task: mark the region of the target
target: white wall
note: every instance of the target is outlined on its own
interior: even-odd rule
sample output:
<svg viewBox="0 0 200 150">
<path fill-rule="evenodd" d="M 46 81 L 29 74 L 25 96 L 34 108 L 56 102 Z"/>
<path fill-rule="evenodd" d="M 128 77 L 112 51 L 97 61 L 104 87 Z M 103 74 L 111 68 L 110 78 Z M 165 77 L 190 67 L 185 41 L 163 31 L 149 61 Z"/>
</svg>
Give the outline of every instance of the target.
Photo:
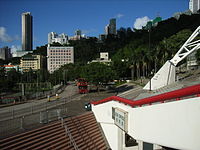
<svg viewBox="0 0 200 150">
<path fill-rule="evenodd" d="M 137 140 L 146 141 L 144 142 L 152 143 L 169 147 L 180 149 L 199 150 L 200 148 L 200 97 L 196 97 L 188 100 L 183 100 L 166 103 L 157 104 L 148 106 L 133 108 L 127 105 L 113 101 L 102 104 L 96 105 L 92 105 L 92 109 L 95 115 L 98 122 L 100 122 L 110 146 L 113 150 L 117 150 L 118 148 L 117 144 L 118 140 L 117 133 L 117 128 L 114 124 L 114 120 L 112 120 L 112 107 L 117 107 L 129 112 L 128 113 L 128 134 Z"/>
<path fill-rule="evenodd" d="M 151 79 L 144 87 L 143 89 L 148 90 L 151 88 L 151 90 L 155 90 L 163 87 L 167 85 L 171 84 L 175 82 L 175 66 L 173 66 L 168 60 L 160 69 Z M 151 80 L 151 84 L 150 82 Z"/>
</svg>

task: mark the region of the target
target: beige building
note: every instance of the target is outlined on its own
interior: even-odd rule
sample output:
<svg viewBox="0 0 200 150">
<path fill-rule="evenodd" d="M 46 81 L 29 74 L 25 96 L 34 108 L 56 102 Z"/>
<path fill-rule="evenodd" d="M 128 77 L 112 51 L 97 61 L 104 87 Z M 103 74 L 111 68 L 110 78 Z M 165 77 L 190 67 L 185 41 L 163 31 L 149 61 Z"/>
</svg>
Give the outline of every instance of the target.
<svg viewBox="0 0 200 150">
<path fill-rule="evenodd" d="M 61 47 L 48 46 L 47 49 L 47 63 L 48 71 L 51 73 L 58 69 L 63 65 L 67 64 L 74 63 L 74 47 L 69 47 L 65 46 Z"/>
<path fill-rule="evenodd" d="M 107 52 L 100 52 L 100 58 L 95 59 L 97 60 L 93 60 L 90 62 L 87 63 L 96 63 L 96 62 L 105 64 L 110 65 L 111 61 L 112 62 L 110 58 L 109 60 L 109 53 Z"/>
<path fill-rule="evenodd" d="M 20 61 L 20 68 L 21 68 L 23 72 L 29 71 L 30 69 L 30 68 L 34 71 L 41 69 L 43 64 L 42 61 L 43 63 L 42 59 L 44 58 L 40 55 L 26 55 L 22 57 Z"/>
</svg>

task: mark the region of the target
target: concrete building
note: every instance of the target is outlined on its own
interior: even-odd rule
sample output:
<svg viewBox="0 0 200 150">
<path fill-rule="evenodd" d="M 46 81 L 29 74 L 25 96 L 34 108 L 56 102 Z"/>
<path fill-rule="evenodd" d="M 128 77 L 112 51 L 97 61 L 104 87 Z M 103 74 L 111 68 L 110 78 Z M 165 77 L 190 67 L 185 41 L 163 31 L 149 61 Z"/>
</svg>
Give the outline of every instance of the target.
<svg viewBox="0 0 200 150">
<path fill-rule="evenodd" d="M 116 25 L 116 20 L 117 19 L 114 18 L 110 19 L 110 20 L 109 24 L 105 26 L 105 35 L 110 35 L 108 34 L 112 35 L 116 35 L 117 34 Z"/>
<path fill-rule="evenodd" d="M 104 41 L 106 38 L 106 34 L 100 34 L 99 36 L 99 40 L 102 41 Z"/>
<path fill-rule="evenodd" d="M 63 33 L 59 35 L 57 33 L 53 32 L 52 32 L 48 34 L 48 44 L 51 44 L 55 42 L 55 43 L 59 43 L 63 45 L 64 44 L 68 44 L 68 36 L 67 35 Z"/>
<path fill-rule="evenodd" d="M 105 64 L 110 65 L 111 61 L 111 59 L 109 59 L 109 53 L 107 52 L 101 52 L 100 54 L 100 58 L 95 59 L 97 60 L 92 60 L 92 61 L 88 63 L 92 63 L 96 62 Z"/>
<path fill-rule="evenodd" d="M 117 35 L 115 34 L 117 34 L 116 27 L 116 20 L 117 19 L 114 18 L 110 19 L 109 30 L 109 34 Z"/>
<path fill-rule="evenodd" d="M 22 50 L 27 51 L 33 50 L 32 49 L 32 38 L 33 34 L 32 31 L 33 33 L 32 21 L 32 17 L 30 12 L 25 12 L 27 13 L 23 13 L 22 16 Z"/>
<path fill-rule="evenodd" d="M 48 46 L 47 49 L 47 67 L 49 72 L 51 73 L 58 69 L 63 65 L 71 63 L 74 63 L 74 48 L 72 47 L 54 47 Z"/>
<path fill-rule="evenodd" d="M 109 24 L 105 26 L 105 35 L 108 35 L 110 33 L 109 30 Z"/>
<path fill-rule="evenodd" d="M 79 29 L 78 28 L 75 32 L 76 37 L 77 36 L 81 36 L 81 30 Z"/>
<path fill-rule="evenodd" d="M 85 34 L 83 37 L 81 30 L 79 29 L 78 28 L 75 32 L 75 35 L 69 38 L 71 40 L 79 40 L 83 38 L 86 38 Z"/>
<path fill-rule="evenodd" d="M 7 47 L 2 47 L 4 48 L 0 48 L 0 59 L 6 60 L 7 59 L 12 57 L 11 53 L 11 49 Z"/>
<path fill-rule="evenodd" d="M 20 67 L 23 72 L 29 71 L 30 69 L 30 68 L 34 71 L 41 69 L 43 66 L 43 57 L 40 55 L 26 55 L 22 57 L 20 61 Z"/>
<path fill-rule="evenodd" d="M 114 96 L 110 97 L 97 101 L 91 102 L 92 106 L 92 110 L 95 116 L 97 121 L 100 125 L 108 142 L 111 149 L 116 150 L 169 150 L 173 149 L 186 150 L 197 150 L 200 148 L 200 144 L 198 139 L 200 138 L 199 129 L 200 120 L 199 117 L 200 109 L 198 109 L 200 105 L 200 97 L 194 94 L 199 93 L 200 84 L 190 86 L 169 92 L 150 97 L 135 100 Z M 127 96 L 127 90 L 124 94 Z"/>
<path fill-rule="evenodd" d="M 192 13 L 196 13 L 200 8 L 200 0 L 190 0 L 189 3 L 189 9 L 190 9 Z"/>
</svg>

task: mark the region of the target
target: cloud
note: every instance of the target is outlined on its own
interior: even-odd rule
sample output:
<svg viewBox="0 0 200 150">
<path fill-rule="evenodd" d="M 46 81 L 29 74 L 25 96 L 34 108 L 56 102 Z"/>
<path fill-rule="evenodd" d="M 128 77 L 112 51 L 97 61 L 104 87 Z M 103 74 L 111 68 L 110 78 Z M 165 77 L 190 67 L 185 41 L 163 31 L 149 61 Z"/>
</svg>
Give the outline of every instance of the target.
<svg viewBox="0 0 200 150">
<path fill-rule="evenodd" d="M 0 27 L 0 41 L 5 42 L 12 42 L 13 40 L 6 32 L 6 28 L 4 27 Z"/>
<path fill-rule="evenodd" d="M 0 27 L 0 41 L 3 42 L 12 42 L 16 40 L 20 40 L 20 36 L 18 35 L 16 35 L 12 37 L 7 34 L 7 31 L 5 27 Z"/>
<path fill-rule="evenodd" d="M 21 50 L 22 49 L 20 45 L 12 45 L 11 48 L 11 53 L 18 51 L 16 50 Z"/>
<path fill-rule="evenodd" d="M 116 18 L 120 19 L 120 18 L 124 17 L 124 15 L 120 13 L 116 15 Z"/>
<path fill-rule="evenodd" d="M 143 26 L 146 26 L 147 22 L 151 20 L 146 16 L 145 17 L 137 18 L 134 23 L 134 28 L 138 29 L 142 29 Z"/>
</svg>

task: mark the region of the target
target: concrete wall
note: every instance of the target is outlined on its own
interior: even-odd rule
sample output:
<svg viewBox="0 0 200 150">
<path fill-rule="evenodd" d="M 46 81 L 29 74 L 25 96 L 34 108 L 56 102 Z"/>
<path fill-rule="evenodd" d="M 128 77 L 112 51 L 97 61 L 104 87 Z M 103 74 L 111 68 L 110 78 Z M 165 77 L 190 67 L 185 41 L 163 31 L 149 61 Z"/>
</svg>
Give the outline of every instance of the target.
<svg viewBox="0 0 200 150">
<path fill-rule="evenodd" d="M 152 89 L 150 90 L 155 90 L 163 87 L 167 85 L 171 84 L 175 82 L 175 66 L 173 66 L 168 60 L 162 67 L 151 79 L 145 86 L 143 89 L 147 90 Z"/>
<path fill-rule="evenodd" d="M 120 138 L 117 136 L 118 132 L 117 130 L 118 126 L 114 125 L 114 121 L 112 118 L 112 107 L 117 107 L 122 109 L 128 112 L 128 134 L 137 140 L 144 141 L 146 142 L 178 149 L 185 149 L 196 150 L 200 149 L 200 141 L 199 143 L 200 135 L 200 116 L 199 118 L 200 110 L 200 97 L 190 99 L 158 104 L 153 105 L 134 108 L 124 104 L 113 101 L 97 105 L 92 105 L 92 109 L 95 115 L 97 120 L 101 125 L 105 133 L 107 139 L 112 149 L 116 150 L 120 149 L 118 144 Z"/>
</svg>

